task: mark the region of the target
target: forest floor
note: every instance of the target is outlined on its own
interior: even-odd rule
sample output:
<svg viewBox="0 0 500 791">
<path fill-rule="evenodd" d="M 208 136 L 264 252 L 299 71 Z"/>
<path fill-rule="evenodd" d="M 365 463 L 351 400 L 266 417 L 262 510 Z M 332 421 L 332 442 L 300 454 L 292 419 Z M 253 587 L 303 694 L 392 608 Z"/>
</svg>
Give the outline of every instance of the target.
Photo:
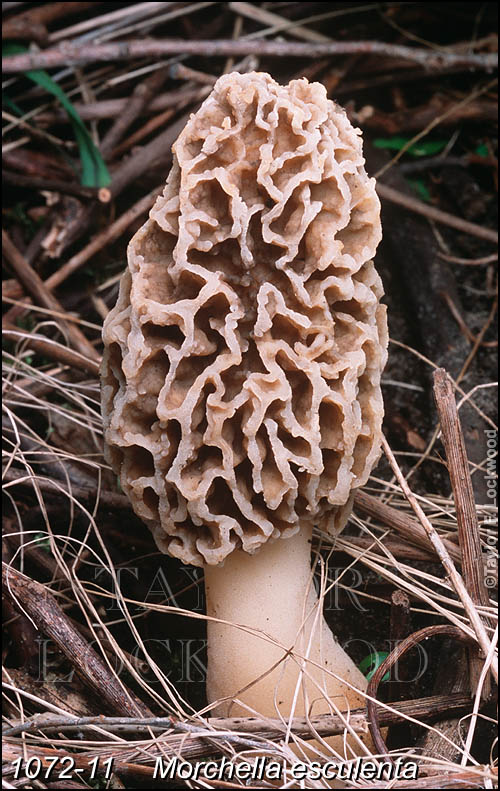
<svg viewBox="0 0 500 791">
<path fill-rule="evenodd" d="M 384 282 L 390 329 L 389 360 L 383 376 L 386 445 L 379 465 L 356 501 L 349 525 L 337 541 L 316 533 L 333 585 L 324 602 L 325 617 L 361 670 L 373 674 L 369 692 L 385 704 L 353 712 L 346 727 L 354 734 L 369 725 L 379 752 L 419 762 L 419 778 L 394 780 L 392 788 L 491 788 L 496 786 L 494 678 L 496 640 L 496 481 L 492 467 L 496 452 L 497 320 L 497 6 L 493 3 L 62 3 L 4 2 L 3 8 L 3 310 L 4 652 L 4 788 L 178 788 L 188 781 L 154 777 L 155 758 L 178 756 L 191 762 L 232 758 L 236 763 L 258 751 L 285 766 L 284 788 L 295 759 L 280 721 L 218 721 L 205 706 L 206 634 L 202 572 L 159 553 L 149 532 L 133 513 L 103 456 L 99 393 L 102 322 L 115 303 L 129 239 L 144 221 L 169 172 L 172 142 L 221 74 L 236 70 L 269 72 L 280 84 L 302 76 L 321 82 L 363 133 L 367 172 L 377 178 L 384 234 L 374 262 Z M 298 754 L 312 735 L 308 724 L 293 722 L 290 728 Z M 237 779 L 192 781 L 191 788 L 233 788 L 248 785 Z M 344 732 L 345 724 L 326 715 L 313 723 L 329 734 Z M 348 787 L 386 788 L 383 781 L 350 780 Z M 332 756 L 326 749 L 317 760 L 352 764 L 353 757 Z"/>
</svg>

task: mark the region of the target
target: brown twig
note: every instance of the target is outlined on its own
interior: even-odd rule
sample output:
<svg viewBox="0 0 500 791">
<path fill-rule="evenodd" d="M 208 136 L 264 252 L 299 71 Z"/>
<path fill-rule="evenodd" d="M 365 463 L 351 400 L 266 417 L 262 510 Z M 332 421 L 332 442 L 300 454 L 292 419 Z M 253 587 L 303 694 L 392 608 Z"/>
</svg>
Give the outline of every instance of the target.
<svg viewBox="0 0 500 791">
<path fill-rule="evenodd" d="M 39 354 L 61 363 L 78 369 L 94 377 L 99 375 L 99 362 L 75 351 L 55 341 L 44 338 L 40 335 L 34 335 L 19 328 L 14 325 L 6 324 L 4 320 L 2 324 L 3 333 L 6 338 L 11 338 L 15 341 L 26 341 L 26 347 L 31 348 Z"/>
<path fill-rule="evenodd" d="M 78 674 L 90 689 L 98 695 L 110 710 L 126 716 L 148 716 L 149 712 L 146 706 L 114 676 L 92 647 L 86 642 L 74 627 L 46 587 L 30 579 L 13 568 L 3 564 L 2 569 L 2 580 L 5 593 L 10 597 L 16 607 L 29 616 L 38 628 L 56 643 L 75 668 Z"/>
<path fill-rule="evenodd" d="M 480 331 L 476 337 L 473 347 L 469 353 L 460 371 L 455 380 L 458 385 L 464 377 L 481 344 L 486 333 L 492 323 L 497 311 L 498 305 L 498 294 L 496 294 L 489 315 Z"/>
<path fill-rule="evenodd" d="M 53 495 L 67 498 L 71 496 L 87 504 L 92 508 L 97 504 L 101 507 L 119 511 L 128 511 L 132 510 L 127 496 L 101 489 L 98 494 L 95 489 L 86 488 L 72 483 L 70 491 L 66 491 L 64 483 L 51 480 L 42 476 L 33 477 L 12 467 L 4 473 L 3 479 L 5 483 L 9 483 L 33 490 L 35 482 L 39 489 Z"/>
<path fill-rule="evenodd" d="M 94 237 L 89 244 L 71 258 L 46 280 L 45 284 L 48 289 L 53 290 L 59 286 L 70 275 L 77 270 L 105 246 L 116 239 L 134 222 L 151 208 L 156 198 L 164 187 L 162 183 L 161 187 L 157 187 L 141 199 L 126 211 L 112 224 Z"/>
<path fill-rule="evenodd" d="M 181 54 L 211 57 L 243 56 L 252 54 L 263 57 L 285 57 L 314 58 L 360 53 L 367 55 L 379 55 L 416 62 L 431 70 L 458 64 L 490 72 L 498 65 L 498 58 L 496 53 L 480 54 L 458 53 L 397 45 L 374 41 L 306 43 L 270 41 L 224 40 L 143 39 L 96 45 L 61 44 L 60 48 L 7 57 L 3 61 L 4 74 L 17 73 L 32 69 L 45 69 L 64 66 L 82 66 L 89 63 L 130 60 L 136 58 L 155 58 Z"/>
<path fill-rule="evenodd" d="M 378 109 L 364 119 L 363 124 L 365 128 L 381 130 L 387 135 L 400 134 L 407 132 L 418 132 L 431 124 L 435 126 L 454 126 L 466 122 L 490 122 L 495 123 L 498 116 L 498 103 L 488 100 L 477 100 L 464 103 L 438 95 L 422 106 L 407 108 L 390 113 L 385 113 Z"/>
<path fill-rule="evenodd" d="M 75 102 L 74 106 L 83 121 L 111 119 L 124 112 L 129 100 L 125 98 L 117 98 L 85 103 Z M 152 113 L 162 111 L 166 109 L 177 109 L 187 101 L 194 101 L 200 96 L 200 86 L 191 89 L 183 88 L 161 94 L 153 98 L 147 108 L 143 108 L 143 113 Z M 50 111 L 40 113 L 37 117 L 40 124 L 68 123 L 68 117 L 64 110 L 55 108 Z"/>
<path fill-rule="evenodd" d="M 406 639 L 410 631 L 411 609 L 410 602 L 410 598 L 404 590 L 399 588 L 392 592 L 391 597 L 390 620 L 390 646 L 398 646 L 402 640 Z M 404 682 L 407 677 L 407 663 L 400 661 L 397 664 L 397 677 L 391 684 L 391 699 L 398 700 L 404 697 L 403 691 L 405 686 Z"/>
<path fill-rule="evenodd" d="M 47 179 L 34 176 L 27 176 L 3 169 L 3 177 L 7 183 L 22 187 L 27 187 L 32 189 L 59 192 L 86 199 L 94 199 L 98 198 L 98 190 L 90 188 L 83 187 L 76 183 L 55 179 Z"/>
<path fill-rule="evenodd" d="M 139 82 L 127 103 L 122 113 L 118 114 L 113 124 L 102 141 L 100 148 L 104 158 L 108 159 L 111 153 L 120 141 L 127 130 L 131 125 L 147 106 L 156 94 L 165 80 L 167 75 L 165 69 L 158 69 L 143 82 Z"/>
<path fill-rule="evenodd" d="M 453 263 L 461 265 L 472 266 L 477 266 L 490 264 L 498 261 L 498 255 L 497 253 L 475 259 L 469 259 L 448 255 L 440 251 L 439 250 L 438 256 L 444 260 Z"/>
<path fill-rule="evenodd" d="M 217 80 L 216 76 L 190 68 L 181 63 L 174 63 L 169 68 L 169 76 L 174 80 L 180 80 L 178 79 L 193 81 L 201 84 L 213 86 Z"/>
<path fill-rule="evenodd" d="M 464 335 L 471 343 L 475 343 L 477 339 L 473 332 L 470 330 L 450 295 L 447 292 L 443 291 L 439 293 L 445 301 L 450 311 L 457 323 L 461 331 Z M 498 346 L 498 341 L 480 341 L 479 345 L 484 347 L 495 348 Z"/>
<path fill-rule="evenodd" d="M 48 714 L 34 717 L 3 732 L 4 737 L 13 737 L 23 733 L 42 731 L 77 729 L 90 725 L 97 725 L 117 733 L 152 729 L 166 731 L 188 732 L 194 734 L 202 733 L 213 738 L 227 739 L 231 732 L 253 735 L 272 740 L 282 739 L 287 729 L 286 723 L 277 719 L 263 719 L 247 717 L 225 718 L 208 718 L 206 727 L 183 722 L 171 717 L 115 717 L 95 716 L 75 717 Z M 383 726 L 402 722 L 407 718 L 431 720 L 441 712 L 456 713 L 470 708 L 470 699 L 463 695 L 436 696 L 388 704 L 391 708 L 382 708 L 378 715 L 380 722 Z M 318 734 L 325 737 L 343 733 L 345 729 L 345 717 L 325 714 L 314 717 L 295 717 L 292 721 L 291 731 L 294 735 L 308 739 Z M 365 709 L 353 709 L 349 714 L 349 725 L 356 733 L 367 733 L 369 726 Z"/>
<path fill-rule="evenodd" d="M 336 95 L 352 97 L 354 93 L 359 92 L 372 91 L 376 88 L 387 85 L 400 85 L 409 82 L 434 80 L 437 78 L 441 79 L 444 75 L 450 75 L 462 72 L 465 67 L 458 65 L 444 67 L 438 71 L 430 71 L 422 67 L 412 67 L 406 62 L 401 62 L 397 68 L 392 68 L 389 73 L 376 74 L 375 76 L 368 74 L 358 79 L 347 80 L 339 84 Z"/>
<path fill-rule="evenodd" d="M 39 276 L 28 263 L 24 257 L 14 245 L 6 231 L 2 229 L 3 252 L 25 288 L 39 304 L 59 314 L 64 311 L 59 302 L 53 295 Z M 68 322 L 63 320 L 62 323 L 73 346 L 82 354 L 94 360 L 99 360 L 99 355 L 79 328 Z"/>
<path fill-rule="evenodd" d="M 47 24 L 69 14 L 82 12 L 96 6 L 96 2 L 55 2 L 48 4 L 38 5 L 9 18 L 2 27 L 2 39 L 30 38 L 45 44 L 48 37 Z"/>
<path fill-rule="evenodd" d="M 462 572 L 467 590 L 476 605 L 487 607 L 489 603 L 488 592 L 484 582 L 484 563 L 472 482 L 465 446 L 463 434 L 456 405 L 454 391 L 450 378 L 444 368 L 437 368 L 434 373 L 434 395 L 439 416 L 443 444 L 446 452 L 449 473 L 456 510 L 459 541 L 462 554 Z M 476 689 L 482 668 L 483 662 L 477 651 L 470 651 L 469 658 L 470 681 L 472 693 Z M 483 689 L 484 700 L 489 696 L 490 686 L 485 678 Z"/>
<path fill-rule="evenodd" d="M 133 133 L 119 145 L 113 151 L 111 156 L 116 159 L 128 151 L 134 146 L 159 128 L 163 128 L 175 113 L 174 109 L 170 108 L 166 110 L 150 119 L 134 133 Z"/>
<path fill-rule="evenodd" d="M 121 193 L 125 187 L 155 165 L 165 167 L 171 156 L 171 147 L 188 120 L 189 116 L 185 114 L 127 160 L 116 170 L 112 177 L 111 191 L 114 198 Z M 203 88 L 204 96 L 209 89 Z"/>
<path fill-rule="evenodd" d="M 407 560 L 433 562 L 438 562 L 431 548 L 427 551 L 400 541 L 388 539 L 387 537 L 383 539 L 383 550 L 373 538 L 366 536 L 361 536 L 357 537 L 349 536 L 345 540 L 349 543 L 361 549 L 368 549 L 372 552 L 386 558 L 384 550 L 388 551 L 396 558 L 402 560 Z M 344 551 L 342 546 L 338 546 L 338 551 Z"/>
<path fill-rule="evenodd" d="M 355 507 L 359 508 L 362 512 L 379 520 L 384 524 L 393 528 L 412 544 L 425 550 L 433 552 L 433 548 L 426 532 L 419 522 L 402 511 L 381 502 L 379 498 L 374 497 L 362 491 L 357 491 L 355 497 Z M 461 556 L 460 549 L 448 539 L 443 539 L 443 543 L 454 562 L 461 563 Z"/>
<path fill-rule="evenodd" d="M 401 206 L 437 222 L 454 228 L 464 233 L 478 237 L 494 243 L 498 243 L 498 232 L 492 229 L 485 228 L 475 223 L 470 222 L 451 214 L 424 203 L 389 186 L 379 181 L 377 184 L 377 192 L 381 198 Z"/>
<path fill-rule="evenodd" d="M 367 687 L 367 711 L 370 730 L 377 752 L 384 756 L 388 756 L 388 751 L 379 727 L 384 724 L 378 713 L 376 698 L 379 684 L 386 673 L 403 657 L 406 652 L 421 642 L 435 635 L 445 635 L 464 642 L 470 642 L 470 638 L 456 627 L 449 625 L 428 626 L 416 632 L 409 636 L 398 645 L 381 664 L 374 673 Z M 436 715 L 441 716 L 442 712 L 436 711 Z M 397 705 L 390 703 L 393 708 Z"/>
<path fill-rule="evenodd" d="M 27 693 L 32 697 L 24 696 L 24 715 L 28 716 L 30 712 L 37 713 L 40 705 L 37 699 L 42 699 L 48 704 L 63 710 L 70 716 L 90 716 L 95 713 L 88 700 L 86 691 L 79 683 L 77 678 L 72 678 L 73 683 L 60 683 L 59 679 L 52 681 L 45 679 L 40 679 L 40 671 L 38 667 L 34 677 L 30 675 L 25 670 L 9 668 L 8 673 L 10 682 L 15 688 Z M 38 650 L 44 651 L 43 644 Z M 40 665 L 40 656 L 38 661 Z"/>
<path fill-rule="evenodd" d="M 323 34 L 307 27 L 295 23 L 254 3 L 242 2 L 230 2 L 229 5 L 232 11 L 266 25 L 282 27 L 286 27 L 286 32 L 298 38 L 312 42 L 326 42 L 330 39 Z"/>
<path fill-rule="evenodd" d="M 474 632 L 477 640 L 485 655 L 489 654 L 491 644 L 484 625 L 462 579 L 453 562 L 443 541 L 423 511 L 417 499 L 408 485 L 406 480 L 386 439 L 382 437 L 382 446 L 400 486 L 405 496 L 419 519 L 435 549 L 460 600 Z M 493 658 L 491 664 L 491 670 L 498 683 L 498 658 Z"/>
</svg>

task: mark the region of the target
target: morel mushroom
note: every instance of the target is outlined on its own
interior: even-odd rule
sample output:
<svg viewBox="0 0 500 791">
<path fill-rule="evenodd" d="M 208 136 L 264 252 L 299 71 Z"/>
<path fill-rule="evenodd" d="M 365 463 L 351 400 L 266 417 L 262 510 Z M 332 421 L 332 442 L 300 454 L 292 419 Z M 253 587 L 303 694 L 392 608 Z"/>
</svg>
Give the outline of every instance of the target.
<svg viewBox="0 0 500 791">
<path fill-rule="evenodd" d="M 295 699 L 294 714 L 317 713 L 363 705 L 364 678 L 336 641 L 324 621 L 311 580 L 311 540 L 313 525 L 334 535 L 345 525 L 354 489 L 364 484 L 379 456 L 383 407 L 379 381 L 386 358 L 387 330 L 381 283 L 371 260 L 382 235 L 374 180 L 366 176 L 359 129 L 353 129 L 343 110 L 327 98 L 324 86 L 299 78 L 283 88 L 265 73 L 231 74 L 221 77 L 197 113 L 192 115 L 173 147 L 174 161 L 163 196 L 158 198 L 147 222 L 132 238 L 117 304 L 105 321 L 102 398 L 107 456 L 138 516 L 150 526 L 160 550 L 205 569 L 208 616 L 208 700 L 221 700 L 216 713 L 289 714 Z"/>
</svg>

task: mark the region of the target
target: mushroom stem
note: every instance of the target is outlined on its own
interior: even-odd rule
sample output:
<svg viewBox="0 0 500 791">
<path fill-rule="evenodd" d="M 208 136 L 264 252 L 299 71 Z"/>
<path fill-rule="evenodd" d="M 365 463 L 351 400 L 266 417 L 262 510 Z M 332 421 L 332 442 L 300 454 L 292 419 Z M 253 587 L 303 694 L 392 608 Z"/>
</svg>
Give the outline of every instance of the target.
<svg viewBox="0 0 500 791">
<path fill-rule="evenodd" d="M 263 716 L 277 717 L 277 711 L 284 716 L 327 713 L 330 709 L 330 702 L 341 711 L 365 705 L 363 695 L 324 671 L 330 671 L 359 689 L 366 690 L 366 680 L 336 640 L 324 620 L 312 582 L 310 557 L 312 528 L 303 527 L 294 537 L 266 543 L 255 556 L 238 549 L 226 558 L 223 566 L 204 566 L 208 615 L 231 624 L 208 620 L 208 667 L 207 690 L 209 702 L 221 700 L 214 712 L 219 716 L 249 715 L 251 709 Z M 296 695 L 297 683 L 303 668 L 302 683 Z M 292 648 L 294 655 L 285 655 Z M 292 713 L 294 697 L 297 703 Z M 240 702 L 233 704 L 233 696 Z"/>
</svg>

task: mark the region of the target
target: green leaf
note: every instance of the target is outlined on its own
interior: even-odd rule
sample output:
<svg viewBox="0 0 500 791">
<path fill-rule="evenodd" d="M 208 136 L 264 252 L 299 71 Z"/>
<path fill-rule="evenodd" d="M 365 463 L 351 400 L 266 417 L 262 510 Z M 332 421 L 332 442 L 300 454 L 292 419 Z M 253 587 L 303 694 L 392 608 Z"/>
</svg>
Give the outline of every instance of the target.
<svg viewBox="0 0 500 791">
<path fill-rule="evenodd" d="M 48 538 L 46 533 L 40 533 L 42 532 L 34 534 L 32 537 L 33 542 L 36 542 L 36 547 L 41 549 L 47 553 L 47 554 L 51 554 L 51 550 L 50 539 Z"/>
<path fill-rule="evenodd" d="M 426 202 L 431 202 L 431 196 L 429 191 L 426 185 L 423 180 L 419 179 L 411 180 L 413 179 L 408 179 L 408 182 L 412 187 L 421 199 Z"/>
<path fill-rule="evenodd" d="M 416 157 L 431 156 L 440 152 L 446 147 L 447 141 L 421 141 L 409 147 L 406 152 Z M 412 138 L 408 138 L 396 136 L 388 139 L 382 138 L 378 138 L 373 141 L 373 145 L 377 148 L 400 151 Z"/>
<path fill-rule="evenodd" d="M 388 652 L 378 651 L 368 655 L 359 663 L 358 668 L 365 676 L 368 681 L 370 681 L 376 670 L 388 656 Z M 390 674 L 387 672 L 382 679 L 383 683 L 389 681 Z"/>
<path fill-rule="evenodd" d="M 490 156 L 490 153 L 487 146 L 483 143 L 478 146 L 475 150 L 475 152 L 478 156 L 486 158 Z"/>
<path fill-rule="evenodd" d="M 82 170 L 81 177 L 82 186 L 95 188 L 104 187 L 111 183 L 111 177 L 99 151 L 95 146 L 87 130 L 73 105 L 58 84 L 54 82 L 44 70 L 28 70 L 24 75 L 56 97 L 66 111 L 70 119 L 78 145 Z M 27 47 L 14 42 L 10 42 L 2 47 L 3 55 L 10 55 L 22 53 L 28 51 Z"/>
</svg>

